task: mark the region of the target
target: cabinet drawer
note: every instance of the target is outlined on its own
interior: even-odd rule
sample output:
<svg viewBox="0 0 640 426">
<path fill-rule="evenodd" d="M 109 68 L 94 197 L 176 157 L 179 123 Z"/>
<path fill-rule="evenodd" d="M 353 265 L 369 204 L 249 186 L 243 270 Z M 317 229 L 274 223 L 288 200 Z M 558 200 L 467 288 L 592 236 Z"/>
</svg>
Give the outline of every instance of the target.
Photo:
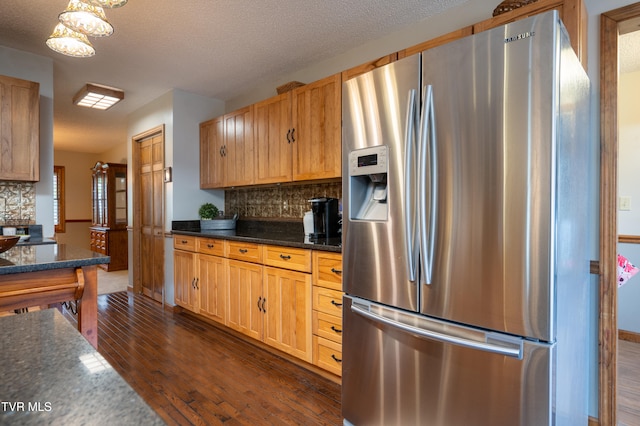
<svg viewBox="0 0 640 426">
<path fill-rule="evenodd" d="M 229 258 L 251 262 L 256 263 L 262 263 L 262 247 L 258 244 L 234 241 L 228 241 L 227 246 L 227 257 Z"/>
<path fill-rule="evenodd" d="M 313 361 L 316 366 L 331 372 L 339 376 L 342 376 L 342 344 L 337 343 L 314 335 L 313 340 L 314 351 L 313 349 Z"/>
<path fill-rule="evenodd" d="M 327 252 L 315 251 L 313 253 L 313 281 L 314 285 L 330 288 L 335 290 L 342 291 L 342 255 L 340 254 Z"/>
<path fill-rule="evenodd" d="M 314 310 L 313 313 L 313 334 L 333 341 L 342 344 L 342 318 L 338 316 L 328 314 Z"/>
<path fill-rule="evenodd" d="M 321 287 L 313 286 L 313 309 L 322 312 L 332 315 L 342 317 L 343 292 L 329 289 Z"/>
<path fill-rule="evenodd" d="M 224 240 L 213 239 L 209 238 L 200 238 L 200 237 L 196 239 L 196 251 L 200 253 L 208 254 L 223 257 L 224 255 Z"/>
<path fill-rule="evenodd" d="M 264 261 L 265 265 L 277 267 L 310 273 L 311 271 L 311 252 L 310 250 L 276 246 L 264 246 Z"/>
<path fill-rule="evenodd" d="M 189 251 L 195 251 L 196 241 L 196 236 L 175 235 L 173 239 L 174 239 L 174 249 Z"/>
</svg>

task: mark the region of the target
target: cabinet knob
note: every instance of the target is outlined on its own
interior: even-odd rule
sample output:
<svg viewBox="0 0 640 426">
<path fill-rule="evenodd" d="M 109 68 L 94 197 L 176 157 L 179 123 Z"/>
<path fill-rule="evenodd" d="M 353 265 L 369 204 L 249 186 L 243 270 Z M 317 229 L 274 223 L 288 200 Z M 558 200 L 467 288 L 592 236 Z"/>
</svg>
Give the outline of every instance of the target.
<svg viewBox="0 0 640 426">
<path fill-rule="evenodd" d="M 210 249 L 214 248 L 214 244 L 209 243 L 208 245 L 207 243 L 207 247 Z"/>
</svg>

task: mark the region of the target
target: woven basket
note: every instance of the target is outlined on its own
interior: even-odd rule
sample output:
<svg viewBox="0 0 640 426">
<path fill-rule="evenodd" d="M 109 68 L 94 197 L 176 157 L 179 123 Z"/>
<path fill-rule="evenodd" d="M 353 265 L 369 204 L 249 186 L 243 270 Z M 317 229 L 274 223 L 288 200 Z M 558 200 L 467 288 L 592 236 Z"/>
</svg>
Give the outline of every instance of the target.
<svg viewBox="0 0 640 426">
<path fill-rule="evenodd" d="M 306 84 L 301 82 L 296 81 L 292 81 L 287 83 L 286 83 L 276 88 L 277 94 L 281 94 L 286 93 L 298 87 L 304 86 Z"/>
<path fill-rule="evenodd" d="M 496 7 L 493 12 L 494 17 L 503 13 L 508 12 L 537 1 L 538 0 L 505 0 Z"/>
</svg>

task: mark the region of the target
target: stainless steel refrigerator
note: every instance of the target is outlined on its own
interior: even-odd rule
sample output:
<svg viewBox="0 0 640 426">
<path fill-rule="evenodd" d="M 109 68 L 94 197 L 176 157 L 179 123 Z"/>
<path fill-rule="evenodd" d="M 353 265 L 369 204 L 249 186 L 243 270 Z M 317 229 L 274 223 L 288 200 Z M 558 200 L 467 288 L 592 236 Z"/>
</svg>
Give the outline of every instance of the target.
<svg viewBox="0 0 640 426">
<path fill-rule="evenodd" d="M 344 315 L 342 400 L 344 423 L 358 425 L 587 425 L 589 286 L 588 129 L 589 80 L 570 46 L 566 32 L 556 12 L 550 12 L 462 39 L 398 61 L 343 83 L 343 249 Z"/>
</svg>

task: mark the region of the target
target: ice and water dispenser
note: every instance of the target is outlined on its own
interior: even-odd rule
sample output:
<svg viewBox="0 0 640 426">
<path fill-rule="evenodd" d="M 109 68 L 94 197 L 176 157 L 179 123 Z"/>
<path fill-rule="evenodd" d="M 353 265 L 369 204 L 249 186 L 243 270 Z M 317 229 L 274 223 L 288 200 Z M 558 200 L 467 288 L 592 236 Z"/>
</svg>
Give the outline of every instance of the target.
<svg viewBox="0 0 640 426">
<path fill-rule="evenodd" d="M 350 182 L 349 203 L 349 220 L 386 221 L 389 213 L 387 201 L 388 153 L 388 146 L 383 145 L 355 150 L 349 153 L 349 176 Z"/>
</svg>

